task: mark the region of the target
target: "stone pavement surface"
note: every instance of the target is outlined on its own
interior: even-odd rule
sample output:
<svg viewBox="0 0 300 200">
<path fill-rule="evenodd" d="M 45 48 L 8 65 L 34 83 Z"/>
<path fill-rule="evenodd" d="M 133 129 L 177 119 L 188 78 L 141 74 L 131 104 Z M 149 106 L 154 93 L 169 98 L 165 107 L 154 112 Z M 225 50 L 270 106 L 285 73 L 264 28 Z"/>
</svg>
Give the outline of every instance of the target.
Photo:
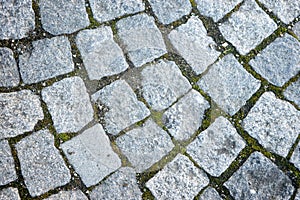
<svg viewBox="0 0 300 200">
<path fill-rule="evenodd" d="M 195 199 L 208 200 L 231 199 L 300 199 L 300 1 L 294 0 L 67 0 L 0 0 L 0 200 L 39 199 L 57 200 L 140 199 Z"/>
</svg>

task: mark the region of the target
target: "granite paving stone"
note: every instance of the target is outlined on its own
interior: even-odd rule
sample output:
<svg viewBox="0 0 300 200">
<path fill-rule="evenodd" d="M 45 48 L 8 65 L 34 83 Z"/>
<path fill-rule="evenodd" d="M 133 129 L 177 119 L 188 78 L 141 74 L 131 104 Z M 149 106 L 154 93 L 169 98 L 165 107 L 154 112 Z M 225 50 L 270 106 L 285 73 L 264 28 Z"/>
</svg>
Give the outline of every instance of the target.
<svg viewBox="0 0 300 200">
<path fill-rule="evenodd" d="M 124 167 L 122 168 L 121 168 L 102 182 L 100 185 L 95 187 L 92 191 L 90 195 L 91 200 L 96 200 L 117 199 L 130 199 L 141 200 L 142 198 L 142 194 L 139 188 L 137 183 L 135 171 L 132 168 L 128 167 Z"/>
<path fill-rule="evenodd" d="M 110 110 L 104 114 L 105 128 L 110 134 L 117 135 L 119 132 L 133 124 L 144 119 L 151 114 L 150 112 L 144 104 L 140 101 L 138 101 L 137 96 L 127 82 L 123 80 L 118 80 L 106 86 L 94 94 L 92 96 L 92 100 L 99 105 L 104 104 Z"/>
<path fill-rule="evenodd" d="M 196 0 L 197 8 L 201 14 L 205 16 L 210 17 L 215 21 L 217 21 L 221 19 L 228 13 L 237 5 L 243 1 L 241 0 L 231 0 L 227 1 L 221 0 Z"/>
<path fill-rule="evenodd" d="M 4 93 L 0 93 L 0 109 L 0 139 L 14 137 L 22 134 L 25 132 L 32 131 L 39 120 L 43 120 L 44 116 L 39 97 L 29 90 L 23 90 L 16 92 Z"/>
<path fill-rule="evenodd" d="M 200 93 L 195 90 L 192 90 L 189 92 L 176 103 L 171 107 L 164 113 L 162 118 L 165 125 L 171 135 L 177 140 L 186 140 L 190 138 L 201 125 L 202 121 L 204 117 L 204 113 L 210 106 L 208 102 L 200 94 Z"/>
<path fill-rule="evenodd" d="M 68 191 L 60 191 L 59 193 L 52 195 L 49 197 L 44 200 L 88 200 L 88 199 L 84 194 L 82 191 L 78 190 L 72 190 Z"/>
<path fill-rule="evenodd" d="M 79 175 L 86 186 L 89 187 L 96 184 L 108 175 L 114 171 L 121 167 L 121 161 L 116 153 L 112 149 L 109 138 L 105 133 L 101 125 L 100 124 L 96 124 L 79 135 L 66 142 L 61 145 L 62 149 L 69 161 L 73 166 L 75 170 Z"/>
<path fill-rule="evenodd" d="M 145 99 L 150 106 L 155 110 L 162 110 L 167 108 L 173 103 L 180 97 L 186 93 L 192 88 L 189 82 L 182 74 L 175 62 L 171 61 L 160 60 L 156 63 L 148 66 L 143 69 L 142 73 L 142 79 L 141 83 L 142 87 L 142 94 Z"/>
<path fill-rule="evenodd" d="M 85 0 L 63 0 L 65 1 L 57 0 L 41 0 L 37 3 L 39 3 L 42 27 L 48 32 L 54 35 L 66 34 L 70 34 L 86 27 L 90 24 L 88 16 L 85 5 Z"/>
<path fill-rule="evenodd" d="M 265 92 L 259 99 L 243 121 L 242 124 L 243 128 L 263 146 L 268 150 L 278 154 L 284 157 L 288 154 L 289 150 L 292 146 L 296 139 L 299 133 L 300 127 L 299 121 L 300 119 L 300 112 L 293 106 L 289 103 L 285 101 L 279 99 L 271 92 Z"/>
<path fill-rule="evenodd" d="M 199 198 L 199 200 L 222 200 L 222 199 L 218 193 L 214 188 L 210 187 L 208 187 L 208 188 L 204 190 L 204 191 Z"/>
<path fill-rule="evenodd" d="M 177 156 L 152 178 L 146 183 L 146 185 L 157 199 L 193 199 L 200 191 L 203 188 L 210 182 L 206 174 L 201 170 L 194 166 L 194 164 L 185 156 L 179 153 Z"/>
<path fill-rule="evenodd" d="M 155 24 L 154 18 L 145 14 L 136 15 L 129 17 L 125 18 L 117 22 L 117 32 L 125 52 L 127 53 L 132 63 L 137 67 L 139 67 L 148 62 L 152 61 L 157 58 L 167 53 L 165 44 L 161 33 Z"/>
<path fill-rule="evenodd" d="M 83 59 L 83 61 L 89 77 L 92 80 L 99 80 L 104 77 L 114 75 L 120 73 L 124 71 L 128 68 L 128 64 L 126 62 L 125 58 L 121 49 L 113 39 L 113 33 L 110 27 L 106 26 L 101 27 L 93 30 L 86 30 L 82 31 L 77 35 L 76 40 L 77 45 Z"/>
<path fill-rule="evenodd" d="M 42 99 L 46 102 L 54 124 L 55 129 L 58 133 L 71 132 L 76 132 L 83 128 L 88 123 L 93 119 L 93 109 L 91 104 L 90 99 L 83 81 L 80 77 L 74 76 L 76 77 L 66 78 L 57 82 L 52 85 L 47 87 L 42 90 Z"/>
<path fill-rule="evenodd" d="M 1 0 L 0 9 L 0 38 L 1 40 L 12 39 L 21 39 L 27 37 L 29 33 L 35 29 L 35 17 L 34 12 L 32 8 L 32 0 Z"/>
<path fill-rule="evenodd" d="M 291 164 L 292 162 L 300 171 L 300 145 L 298 142 L 298 144 L 294 150 L 294 151 L 290 159 Z"/>
<path fill-rule="evenodd" d="M 60 186 L 67 184 L 70 180 L 71 176 L 69 170 L 65 164 L 63 159 L 59 152 L 54 145 L 54 136 L 48 131 L 50 130 L 45 129 L 34 133 L 24 138 L 16 144 L 17 153 L 20 163 L 21 167 L 21 171 L 24 178 L 24 181 L 29 192 L 32 197 L 38 196 L 48 191 Z"/>
<path fill-rule="evenodd" d="M 300 188 L 299 190 L 298 188 L 297 193 L 294 200 L 300 200 Z"/>
<path fill-rule="evenodd" d="M 289 0 L 258 0 L 262 3 L 271 11 L 285 23 L 287 24 L 294 20 L 294 18 L 295 18 L 300 15 L 300 3 L 299 1 Z"/>
<path fill-rule="evenodd" d="M 287 34 L 282 37 L 278 38 L 264 49 L 262 51 L 259 55 L 249 62 L 255 71 L 260 74 L 271 83 L 275 85 L 280 87 L 284 85 L 288 80 L 299 73 L 300 69 L 300 44 L 298 40 L 293 37 Z"/>
<path fill-rule="evenodd" d="M 187 153 L 191 155 L 194 160 L 206 171 L 213 176 L 220 176 L 229 166 L 236 158 L 240 152 L 246 145 L 244 141 L 233 126 L 225 117 L 220 117 L 215 120 L 213 124 L 208 127 L 205 131 L 201 132 L 197 138 L 187 147 Z"/>
<path fill-rule="evenodd" d="M 229 19 L 220 25 L 219 28 L 221 32 L 225 39 L 232 43 L 240 53 L 244 55 L 254 48 L 263 41 L 263 39 L 267 37 L 275 31 L 277 27 L 276 23 L 256 4 L 255 0 L 246 0 L 239 10 L 233 13 L 229 18 Z"/>
<path fill-rule="evenodd" d="M 169 24 L 177 20 L 185 15 L 187 15 L 191 12 L 192 8 L 191 4 L 189 0 L 171 0 L 167 1 L 153 0 L 149 0 L 149 2 L 154 13 L 157 17 L 160 22 L 164 24 Z"/>
<path fill-rule="evenodd" d="M 0 190 L 0 199 L 7 200 L 21 200 L 20 196 L 19 195 L 18 189 L 16 188 L 11 187 L 7 188 Z"/>
<path fill-rule="evenodd" d="M 0 87 L 14 87 L 18 85 L 20 80 L 18 70 L 16 61 L 15 61 L 13 53 L 11 49 L 4 47 L 5 48 L 0 48 Z"/>
<path fill-rule="evenodd" d="M 174 146 L 170 137 L 167 133 L 154 122 L 150 119 L 145 122 L 141 127 L 134 129 L 121 136 L 117 138 L 116 143 L 119 148 L 122 152 L 128 159 L 134 167 L 137 172 L 140 173 L 144 171 L 160 160 L 164 156 L 170 152 Z"/>
<path fill-rule="evenodd" d="M 293 28 L 294 33 L 295 33 L 299 40 L 300 40 L 300 22 L 297 22 Z"/>
<path fill-rule="evenodd" d="M 283 94 L 284 94 L 284 95 L 288 100 L 292 101 L 298 105 L 300 108 L 300 79 L 297 80 L 297 81 L 290 84 L 286 89 Z"/>
<path fill-rule="evenodd" d="M 293 193 L 294 189 L 292 182 L 283 172 L 279 170 L 277 166 L 268 159 L 258 152 L 254 152 L 247 160 L 233 175 L 224 185 L 229 189 L 231 195 L 236 199 L 289 199 Z"/>
<path fill-rule="evenodd" d="M 71 47 L 67 37 L 62 36 L 60 37 L 55 37 L 48 39 L 37 40 L 32 43 L 33 48 L 25 52 L 19 56 L 19 62 L 20 72 L 23 82 L 27 84 L 35 83 L 49 79 L 57 76 L 68 73 L 74 70 L 74 65 L 72 60 Z"/>
<path fill-rule="evenodd" d="M 194 71 L 197 75 L 205 71 L 206 68 L 214 62 L 216 61 L 220 54 L 219 52 L 215 50 L 214 46 L 216 45 L 212 38 L 207 36 L 207 32 L 203 24 L 199 18 L 193 15 L 186 23 L 171 31 L 168 36 L 172 44 L 178 53 L 180 55 L 184 58 Z"/>
<path fill-rule="evenodd" d="M 11 149 L 7 140 L 0 140 L 0 185 L 5 185 L 17 179 L 17 173 L 16 175 L 14 160 L 11 151 Z"/>
<path fill-rule="evenodd" d="M 90 5 L 93 13 L 93 17 L 99 22 L 103 22 L 111 20 L 125 15 L 132 14 L 143 11 L 145 8 L 144 4 L 142 0 L 125 0 L 127 1 L 121 0 L 104 0 L 106 1 L 100 0 L 90 0 Z"/>
<path fill-rule="evenodd" d="M 197 83 L 200 87 L 202 89 L 209 94 L 212 99 L 225 111 L 231 115 L 234 115 L 246 102 L 260 87 L 260 81 L 255 79 L 252 75 L 247 72 L 240 63 L 236 60 L 232 54 L 228 54 L 219 61 L 211 66 L 209 70 Z"/>
</svg>

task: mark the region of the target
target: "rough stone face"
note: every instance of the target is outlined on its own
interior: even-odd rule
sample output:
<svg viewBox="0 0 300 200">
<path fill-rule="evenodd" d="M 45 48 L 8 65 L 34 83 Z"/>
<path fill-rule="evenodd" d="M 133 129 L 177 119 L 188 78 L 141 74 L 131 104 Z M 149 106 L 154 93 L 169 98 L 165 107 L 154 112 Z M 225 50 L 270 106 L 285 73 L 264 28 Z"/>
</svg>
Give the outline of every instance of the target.
<svg viewBox="0 0 300 200">
<path fill-rule="evenodd" d="M 209 104 L 196 90 L 192 90 L 182 98 L 175 104 L 166 111 L 163 115 L 163 121 L 169 132 L 176 140 L 187 140 L 201 125 L 203 117 L 205 110 L 209 108 Z"/>
<path fill-rule="evenodd" d="M 256 79 L 244 69 L 240 63 L 236 60 L 232 54 L 229 54 L 216 63 L 212 65 L 211 69 L 199 80 L 198 84 L 204 91 L 208 93 L 215 102 L 223 109 L 231 115 L 234 115 L 246 102 L 260 87 L 260 81 Z"/>
<path fill-rule="evenodd" d="M 142 127 L 134 129 L 119 137 L 116 141 L 117 145 L 123 153 L 128 159 L 135 168 L 137 172 L 141 173 L 142 172 L 150 167 L 157 162 L 164 156 L 171 151 L 174 146 L 169 135 L 154 122 L 151 120 L 147 120 Z"/>
<path fill-rule="evenodd" d="M 34 12 L 32 8 L 32 0 L 2 0 L 1 2 L 0 17 L 0 40 L 9 39 L 20 39 L 26 37 L 27 37 L 28 33 L 34 29 L 35 27 L 35 16 Z"/>
<path fill-rule="evenodd" d="M 14 160 L 12 156 L 11 150 L 9 144 L 7 140 L 0 140 L 0 181 L 0 185 L 5 185 L 17 179 L 17 175 L 16 174 Z"/>
<path fill-rule="evenodd" d="M 0 48 L 0 87 L 13 87 L 18 85 L 20 80 L 17 66 L 16 62 L 14 58 L 12 50 L 8 48 L 4 47 L 5 48 Z"/>
<path fill-rule="evenodd" d="M 83 28 L 89 25 L 89 20 L 87 12 L 86 14 L 85 1 L 83 0 L 63 0 L 65 1 L 57 0 L 40 0 L 39 5 L 41 17 L 41 22 L 44 29 L 48 32 L 54 35 L 65 34 L 70 34 Z"/>
<path fill-rule="evenodd" d="M 111 134 L 116 135 L 122 130 L 137 122 L 142 120 L 151 114 L 147 108 L 142 102 L 138 101 L 136 95 L 128 84 L 123 80 L 118 80 L 100 90 L 94 94 L 92 96 L 93 101 L 99 104 L 104 104 L 110 110 L 104 114 L 105 126 L 106 130 Z"/>
<path fill-rule="evenodd" d="M 288 87 L 284 92 L 284 96 L 289 100 L 295 102 L 300 108 L 300 79 L 299 79 L 295 82 L 294 82 L 290 85 Z"/>
<path fill-rule="evenodd" d="M 91 105 L 89 97 L 82 79 L 78 77 L 73 77 L 67 78 L 55 83 L 51 86 L 47 87 L 42 90 L 42 96 L 47 105 L 53 121 L 55 129 L 58 133 L 69 132 L 77 132 L 93 119 L 93 109 Z"/>
<path fill-rule="evenodd" d="M 300 39 L 300 22 L 298 22 L 298 24 L 297 22 L 293 28 L 294 33 L 297 35 L 298 39 Z"/>
<path fill-rule="evenodd" d="M 143 69 L 142 74 L 142 92 L 143 96 L 149 105 L 155 110 L 162 110 L 168 107 L 178 99 L 181 96 L 185 94 L 191 87 L 187 79 L 183 76 L 181 72 L 177 66 L 173 61 L 167 61 L 161 60 L 154 64 L 148 66 Z"/>
<path fill-rule="evenodd" d="M 210 187 L 208 187 L 201 195 L 199 199 L 200 200 L 222 200 L 222 199 L 218 193 L 214 188 Z"/>
<path fill-rule="evenodd" d="M 91 200 L 96 200 L 117 199 L 130 199 L 141 200 L 142 198 L 142 194 L 138 187 L 135 171 L 132 168 L 126 167 L 122 168 L 121 168 L 101 183 L 100 185 L 93 189 L 90 195 Z"/>
<path fill-rule="evenodd" d="M 201 14 L 212 18 L 215 22 L 221 19 L 222 18 L 233 9 L 238 4 L 242 2 L 242 0 L 232 0 L 228 1 L 220 0 L 196 0 L 197 6 L 197 8 Z"/>
<path fill-rule="evenodd" d="M 21 200 L 19 194 L 18 190 L 19 189 L 10 187 L 5 189 L 0 190 L 0 199 L 13 200 Z"/>
<path fill-rule="evenodd" d="M 294 151 L 290 160 L 290 162 L 292 162 L 299 170 L 300 168 L 300 143 L 298 143 L 298 144 Z"/>
<path fill-rule="evenodd" d="M 90 4 L 93 14 L 94 18 L 99 22 L 102 22 L 111 20 L 115 18 L 120 17 L 124 15 L 136 13 L 144 10 L 145 8 L 143 3 L 142 0 L 125 0 L 127 1 L 121 0 L 104 0 L 106 1 L 100 0 L 90 0 Z"/>
<path fill-rule="evenodd" d="M 72 59 L 71 49 L 70 44 L 66 36 L 62 36 L 60 37 L 56 37 L 49 39 L 44 39 L 32 42 L 33 49 L 22 54 L 19 58 L 19 64 L 21 76 L 23 80 L 26 84 L 36 83 L 60 75 L 68 73 L 74 70 L 74 65 Z"/>
<path fill-rule="evenodd" d="M 104 26 L 97 29 L 85 30 L 80 32 L 77 36 L 76 41 L 77 45 L 82 57 L 83 57 L 83 61 L 89 77 L 92 80 L 100 80 L 102 77 L 114 75 L 120 73 L 124 71 L 128 68 L 128 64 L 126 62 L 125 58 L 121 49 L 116 43 L 113 39 L 113 33 L 110 27 Z"/>
<path fill-rule="evenodd" d="M 271 83 L 275 85 L 280 87 L 291 78 L 297 74 L 300 70 L 300 43 L 293 37 L 287 34 L 282 37 L 278 38 L 268 46 L 262 50 L 261 54 L 250 61 L 250 65 L 253 67 L 256 72 L 260 74 L 265 78 Z"/>
<path fill-rule="evenodd" d="M 243 165 L 233 175 L 224 185 L 229 188 L 231 195 L 236 199 L 289 199 L 293 193 L 294 188 L 290 179 L 283 172 L 279 170 L 277 166 L 265 157 L 260 153 L 254 152 Z"/>
<path fill-rule="evenodd" d="M 238 11 L 233 13 L 226 22 L 225 22 L 219 27 L 221 32 L 225 38 L 227 40 L 233 44 L 241 54 L 247 54 L 250 50 L 254 48 L 263 41 L 263 39 L 270 35 L 278 27 L 273 20 L 258 6 L 254 0 L 248 0 L 240 7 Z"/>
<path fill-rule="evenodd" d="M 294 200 L 300 200 L 300 188 L 299 190 L 298 188 L 297 193 Z"/>
<path fill-rule="evenodd" d="M 165 167 L 146 183 L 146 185 L 151 191 L 154 196 L 158 199 L 193 199 L 201 189 L 205 187 L 209 183 L 209 179 L 203 171 L 194 166 L 194 164 L 185 156 L 178 154 L 172 162 L 168 163 Z"/>
<path fill-rule="evenodd" d="M 289 150 L 292 146 L 296 139 L 299 133 L 300 127 L 300 112 L 295 109 L 292 105 L 285 101 L 276 98 L 272 92 L 265 92 L 259 99 L 243 121 L 242 125 L 246 131 L 268 150 L 278 154 L 284 157 L 287 156 Z"/>
<path fill-rule="evenodd" d="M 88 200 L 88 199 L 84 194 L 82 191 L 78 190 L 73 190 L 69 191 L 60 191 L 59 193 L 52 195 L 49 197 L 44 200 Z"/>
<path fill-rule="evenodd" d="M 159 57 L 166 53 L 167 53 L 163 38 L 161 33 L 155 24 L 154 19 L 146 14 L 140 14 L 138 15 L 132 16 L 121 20 L 117 22 L 117 26 L 118 34 L 120 38 L 126 53 L 128 53 L 129 58 L 136 67 L 139 67 L 146 63 L 154 60 L 154 59 Z"/>
<path fill-rule="evenodd" d="M 241 150 L 245 147 L 245 143 L 241 136 L 239 136 L 236 130 L 233 126 L 227 119 L 223 117 L 218 117 L 212 125 L 204 131 L 200 133 L 198 137 L 188 146 L 187 151 L 192 157 L 202 168 L 213 176 L 220 176 L 229 166 L 235 159 Z"/>
<path fill-rule="evenodd" d="M 276 15 L 285 23 L 287 24 L 291 22 L 295 18 L 300 15 L 300 3 L 299 1 L 289 0 L 260 0 L 261 4 L 262 3 Z"/>
<path fill-rule="evenodd" d="M 171 0 L 167 1 L 153 0 L 149 0 L 149 2 L 152 8 L 155 15 L 156 15 L 160 22 L 162 22 L 164 24 L 168 24 L 175 21 L 180 18 L 184 16 L 189 14 L 192 8 L 190 3 L 189 0 Z"/>
<path fill-rule="evenodd" d="M 47 130 L 41 130 L 30 135 L 26 137 L 16 144 L 17 154 L 20 162 L 22 174 L 23 175 L 26 186 L 28 189 L 31 196 L 38 196 L 50 190 L 63 185 L 67 184 L 70 180 L 71 176 L 69 171 L 65 164 L 63 159 L 59 152 L 54 145 L 54 136 Z"/>
<path fill-rule="evenodd" d="M 192 16 L 186 23 L 171 31 L 168 37 L 178 53 L 183 57 L 192 68 L 195 73 L 199 74 L 206 70 L 205 69 L 217 59 L 220 53 L 214 49 L 215 41 L 214 43 L 213 39 L 207 36 L 207 32 L 200 19 L 196 16 Z"/>
<path fill-rule="evenodd" d="M 96 124 L 96 125 L 88 129 L 81 134 L 62 144 L 62 148 L 69 161 L 73 166 L 75 170 L 80 176 L 84 184 L 88 187 L 96 184 L 102 180 L 106 176 L 121 167 L 121 161 L 115 152 L 111 148 L 109 139 L 105 132 L 100 124 Z"/>
<path fill-rule="evenodd" d="M 7 93 L 0 93 L 0 139 L 11 137 L 14 137 L 21 134 L 25 132 L 32 131 L 38 120 L 42 120 L 44 116 L 39 97 L 29 90 L 22 90 L 22 91 Z"/>
</svg>

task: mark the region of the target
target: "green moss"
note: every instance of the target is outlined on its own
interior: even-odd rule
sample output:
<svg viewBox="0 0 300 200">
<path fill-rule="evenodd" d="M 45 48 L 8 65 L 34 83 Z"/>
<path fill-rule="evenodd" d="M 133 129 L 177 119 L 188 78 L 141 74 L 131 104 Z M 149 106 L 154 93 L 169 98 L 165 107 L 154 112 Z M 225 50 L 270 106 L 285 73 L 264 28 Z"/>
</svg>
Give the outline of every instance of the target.
<svg viewBox="0 0 300 200">
<path fill-rule="evenodd" d="M 58 134 L 58 138 L 59 138 L 64 142 L 65 142 L 71 139 L 71 136 L 66 133 L 60 133 L 62 134 Z"/>
<path fill-rule="evenodd" d="M 151 112 L 151 116 L 154 121 L 155 122 L 157 122 L 155 123 L 161 127 L 165 126 L 164 125 L 162 118 L 163 116 L 163 112 L 155 111 L 152 110 Z"/>
</svg>

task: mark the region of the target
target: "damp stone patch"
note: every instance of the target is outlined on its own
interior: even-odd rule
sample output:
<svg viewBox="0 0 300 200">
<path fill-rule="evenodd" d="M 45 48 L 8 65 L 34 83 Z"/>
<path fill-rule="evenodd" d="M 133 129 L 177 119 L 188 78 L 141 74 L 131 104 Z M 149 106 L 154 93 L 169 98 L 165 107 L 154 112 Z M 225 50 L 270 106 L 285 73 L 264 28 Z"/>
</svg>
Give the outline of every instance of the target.
<svg viewBox="0 0 300 200">
<path fill-rule="evenodd" d="M 19 195 L 18 189 L 16 188 L 11 187 L 7 188 L 0 190 L 0 199 L 15 200 L 21 200 L 20 196 Z"/>
<path fill-rule="evenodd" d="M 300 108 L 300 79 L 297 80 L 297 81 L 290 84 L 286 89 L 283 94 L 284 94 L 284 95 L 288 100 L 292 101 L 298 105 Z"/>
<path fill-rule="evenodd" d="M 17 179 L 17 173 L 16 175 L 14 160 L 11 151 L 11 149 L 7 140 L 0 140 L 0 164 L 1 162 L 0 169 L 0 185 L 5 185 Z"/>
<path fill-rule="evenodd" d="M 11 49 L 4 47 L 2 48 L 0 48 L 0 87 L 14 87 L 18 85 L 20 80 L 16 61 L 15 61 L 13 53 Z"/>
<path fill-rule="evenodd" d="M 214 188 L 210 187 L 209 187 L 207 188 L 206 188 L 199 198 L 199 200 L 222 200 L 222 199 L 218 193 Z"/>
<path fill-rule="evenodd" d="M 88 199 L 84 194 L 82 191 L 78 190 L 72 190 L 68 191 L 60 191 L 59 193 L 52 195 L 49 197 L 44 200 L 88 200 Z"/>
</svg>

